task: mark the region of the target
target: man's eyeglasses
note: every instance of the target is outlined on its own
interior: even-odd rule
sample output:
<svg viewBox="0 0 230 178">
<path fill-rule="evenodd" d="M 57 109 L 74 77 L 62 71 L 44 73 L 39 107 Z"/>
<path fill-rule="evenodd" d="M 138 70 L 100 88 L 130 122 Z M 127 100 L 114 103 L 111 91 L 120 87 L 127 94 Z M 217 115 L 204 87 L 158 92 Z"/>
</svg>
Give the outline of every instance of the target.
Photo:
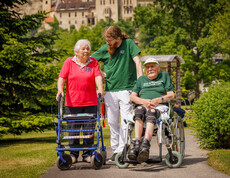
<svg viewBox="0 0 230 178">
<path fill-rule="evenodd" d="M 112 43 L 115 39 L 111 40 L 105 40 L 106 43 Z"/>
</svg>

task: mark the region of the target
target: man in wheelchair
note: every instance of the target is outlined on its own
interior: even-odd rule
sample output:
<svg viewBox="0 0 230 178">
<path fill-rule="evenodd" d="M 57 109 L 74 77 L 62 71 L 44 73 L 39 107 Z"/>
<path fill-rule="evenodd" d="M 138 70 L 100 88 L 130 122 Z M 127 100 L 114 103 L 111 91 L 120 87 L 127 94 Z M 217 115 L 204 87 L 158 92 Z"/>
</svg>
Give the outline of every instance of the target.
<svg viewBox="0 0 230 178">
<path fill-rule="evenodd" d="M 148 58 L 144 63 L 146 75 L 139 77 L 130 96 L 130 100 L 136 104 L 134 120 L 135 122 L 135 139 L 134 144 L 132 148 L 127 155 L 130 160 L 137 160 L 139 163 L 146 162 L 149 158 L 150 141 L 151 141 L 155 125 L 157 120 L 161 114 L 168 114 L 168 110 L 167 101 L 174 99 L 174 90 L 172 82 L 170 77 L 167 72 L 160 72 L 160 66 L 158 61 L 154 58 Z M 144 123 L 146 123 L 146 127 L 143 140 L 141 143 L 142 132 L 143 134 Z"/>
</svg>

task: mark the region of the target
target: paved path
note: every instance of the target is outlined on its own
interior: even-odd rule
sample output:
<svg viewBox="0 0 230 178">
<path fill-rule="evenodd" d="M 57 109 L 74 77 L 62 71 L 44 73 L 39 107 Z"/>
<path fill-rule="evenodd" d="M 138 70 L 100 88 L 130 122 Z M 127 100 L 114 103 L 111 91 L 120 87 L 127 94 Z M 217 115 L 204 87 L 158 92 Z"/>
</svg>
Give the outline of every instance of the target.
<svg viewBox="0 0 230 178">
<path fill-rule="evenodd" d="M 99 170 L 95 170 L 87 163 L 79 163 L 72 165 L 71 169 L 66 171 L 62 171 L 57 168 L 56 165 L 50 168 L 48 172 L 42 178 L 77 178 L 75 177 L 84 178 L 92 178 L 90 177 L 99 178 L 128 178 L 126 177 L 137 178 L 155 177 L 160 178 L 191 178 L 230 178 L 230 176 L 224 174 L 215 170 L 207 165 L 207 155 L 208 151 L 199 149 L 198 144 L 194 142 L 194 138 L 191 130 L 186 130 L 186 155 L 180 168 L 171 169 L 167 167 L 164 161 L 160 163 L 154 164 L 149 164 L 143 163 L 135 166 L 131 165 L 126 169 L 120 169 L 116 166 L 115 162 L 109 162 L 105 165 Z M 155 143 L 157 142 L 153 139 L 151 150 L 151 155 L 158 155 L 158 149 Z M 109 157 L 112 155 L 110 148 L 108 148 L 107 153 Z M 164 157 L 167 153 L 165 149 L 163 149 L 163 155 Z"/>
</svg>

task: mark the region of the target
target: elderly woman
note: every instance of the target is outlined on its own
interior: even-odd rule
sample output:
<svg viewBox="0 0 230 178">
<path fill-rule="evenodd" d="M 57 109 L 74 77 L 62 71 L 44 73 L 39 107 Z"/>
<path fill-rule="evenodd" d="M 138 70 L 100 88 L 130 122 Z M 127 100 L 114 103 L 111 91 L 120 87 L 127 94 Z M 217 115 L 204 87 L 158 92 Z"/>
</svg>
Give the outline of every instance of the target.
<svg viewBox="0 0 230 178">
<path fill-rule="evenodd" d="M 96 85 L 98 89 L 98 93 L 104 95 L 102 79 L 98 63 L 96 59 L 90 57 L 90 53 L 91 47 L 90 42 L 86 39 L 80 39 L 75 45 L 74 50 L 75 56 L 67 58 L 62 67 L 61 71 L 59 75 L 57 87 L 58 87 L 58 91 L 56 96 L 56 100 L 60 94 L 64 96 L 63 88 L 66 81 L 66 87 L 65 110 L 66 114 L 91 113 L 96 114 L 97 110 L 97 96 Z M 84 162 L 90 162 L 90 151 L 84 151 L 82 156 Z M 73 163 L 77 162 L 77 159 L 79 155 L 79 151 L 75 151 L 70 153 Z M 84 139 L 83 144 L 86 145 L 92 145 L 94 142 L 94 138 L 90 139 Z M 69 145 L 75 145 L 79 144 L 79 139 L 69 140 Z M 75 124 L 68 122 L 68 129 L 75 129 L 80 126 L 78 126 Z M 76 135 L 76 133 L 69 133 L 69 135 Z"/>
<path fill-rule="evenodd" d="M 174 98 L 174 91 L 170 76 L 167 72 L 160 72 L 160 66 L 158 61 L 153 58 L 148 58 L 144 64 L 146 73 L 146 75 L 139 77 L 135 86 L 134 87 L 133 91 L 130 96 L 130 100 L 136 104 L 134 120 L 135 120 L 135 140 L 133 148 L 130 151 L 128 155 L 129 159 L 136 160 L 141 163 L 147 161 L 149 157 L 150 142 L 153 134 L 154 128 L 154 124 L 155 126 L 157 120 L 162 113 L 167 114 L 168 108 L 167 101 Z M 143 130 L 144 122 L 146 122 L 146 128 L 144 138 L 142 143 L 140 142 Z"/>
</svg>

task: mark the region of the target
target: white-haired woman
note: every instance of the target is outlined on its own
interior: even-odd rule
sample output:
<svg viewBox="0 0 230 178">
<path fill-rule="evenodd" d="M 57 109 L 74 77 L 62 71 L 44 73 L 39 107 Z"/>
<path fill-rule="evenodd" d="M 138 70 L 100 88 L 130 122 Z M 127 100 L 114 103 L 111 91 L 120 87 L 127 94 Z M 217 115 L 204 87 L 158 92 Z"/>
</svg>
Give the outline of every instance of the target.
<svg viewBox="0 0 230 178">
<path fill-rule="evenodd" d="M 96 59 L 90 57 L 90 53 L 91 47 L 90 42 L 86 39 L 82 39 L 77 41 L 74 47 L 75 56 L 67 58 L 62 67 L 61 71 L 59 75 L 57 86 L 58 90 L 56 97 L 57 100 L 60 94 L 64 97 L 64 93 L 63 88 L 66 81 L 65 114 L 91 113 L 95 113 L 96 115 L 97 109 L 97 96 L 96 85 L 98 89 L 98 93 L 104 95 L 102 79 L 98 63 Z M 76 151 L 71 151 L 70 154 L 72 158 L 73 163 L 77 162 L 78 157 L 80 152 Z M 84 151 L 82 156 L 84 162 L 90 162 L 90 151 Z M 92 145 L 94 141 L 94 138 L 90 139 L 84 139 L 83 144 L 86 145 Z M 69 145 L 79 145 L 79 139 L 69 140 Z M 72 123 L 68 123 L 69 129 L 74 129 L 79 126 Z M 76 135 L 76 133 L 71 133 L 68 135 Z"/>
</svg>

